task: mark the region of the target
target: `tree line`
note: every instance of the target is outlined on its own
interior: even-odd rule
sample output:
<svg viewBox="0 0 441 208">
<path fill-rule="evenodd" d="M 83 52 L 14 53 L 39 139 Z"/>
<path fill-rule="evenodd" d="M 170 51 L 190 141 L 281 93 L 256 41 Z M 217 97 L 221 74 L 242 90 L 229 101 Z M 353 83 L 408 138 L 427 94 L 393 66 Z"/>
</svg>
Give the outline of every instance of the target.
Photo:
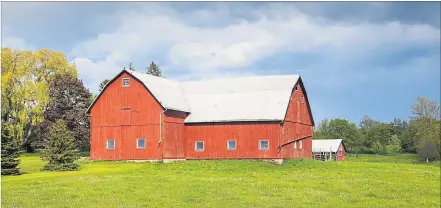
<svg viewBox="0 0 441 208">
<path fill-rule="evenodd" d="M 389 122 L 382 122 L 376 121 L 368 116 L 364 116 L 358 124 L 352 123 L 345 119 L 338 118 L 336 119 L 323 119 L 314 130 L 313 139 L 342 139 L 349 153 L 387 154 L 400 153 L 416 153 L 427 161 L 440 159 L 441 150 L 440 145 L 440 129 L 441 125 L 440 118 L 440 104 L 436 101 L 419 96 L 416 103 L 411 106 L 411 114 L 408 121 L 403 120 L 396 118 Z"/>
<path fill-rule="evenodd" d="M 19 163 L 18 156 L 23 152 L 40 152 L 42 159 L 49 162 L 42 169 L 43 171 L 58 170 L 75 170 L 79 167 L 73 163 L 79 156 L 79 152 L 89 152 L 90 144 L 89 132 L 90 126 L 89 119 L 86 111 L 96 96 L 87 89 L 79 78 L 75 65 L 69 62 L 64 54 L 60 52 L 43 49 L 35 51 L 25 50 L 13 50 L 9 48 L 2 48 L 1 76 L 1 93 L 2 98 L 1 107 L 1 158 L 2 175 L 16 175 L 21 173 L 17 167 Z M 147 69 L 146 73 L 162 77 L 161 71 L 155 63 L 151 62 Z M 130 62 L 128 69 L 135 70 Z"/>
</svg>

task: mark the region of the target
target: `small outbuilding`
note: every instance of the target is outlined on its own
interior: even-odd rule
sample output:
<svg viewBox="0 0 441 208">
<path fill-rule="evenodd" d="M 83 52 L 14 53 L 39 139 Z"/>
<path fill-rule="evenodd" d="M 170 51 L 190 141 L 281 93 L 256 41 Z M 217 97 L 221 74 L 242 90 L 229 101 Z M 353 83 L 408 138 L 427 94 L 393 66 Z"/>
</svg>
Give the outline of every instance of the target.
<svg viewBox="0 0 441 208">
<path fill-rule="evenodd" d="M 327 139 L 323 140 L 312 140 L 312 149 L 313 159 L 318 160 L 343 160 L 345 159 L 345 155 L 346 149 L 342 139 Z"/>
</svg>

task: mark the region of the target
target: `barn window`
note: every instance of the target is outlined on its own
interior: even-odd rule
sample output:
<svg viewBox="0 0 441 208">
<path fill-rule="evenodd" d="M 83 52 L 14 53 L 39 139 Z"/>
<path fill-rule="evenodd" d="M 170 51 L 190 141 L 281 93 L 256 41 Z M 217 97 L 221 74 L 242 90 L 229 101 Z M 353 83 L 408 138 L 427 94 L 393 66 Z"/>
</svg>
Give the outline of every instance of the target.
<svg viewBox="0 0 441 208">
<path fill-rule="evenodd" d="M 146 145 L 145 143 L 145 139 L 141 138 L 137 139 L 137 149 L 145 149 Z"/>
<path fill-rule="evenodd" d="M 342 145 L 340 145 L 339 152 L 339 156 L 342 156 Z"/>
<path fill-rule="evenodd" d="M 302 150 L 302 140 L 300 140 L 299 143 L 299 150 Z"/>
<path fill-rule="evenodd" d="M 268 150 L 269 148 L 269 141 L 267 140 L 259 140 L 259 149 L 262 150 Z"/>
<path fill-rule="evenodd" d="M 195 142 L 195 151 L 204 151 L 204 142 L 202 141 L 199 141 Z"/>
<path fill-rule="evenodd" d="M 123 78 L 122 81 L 122 86 L 125 87 L 129 87 L 130 85 L 130 79 L 128 78 Z"/>
<path fill-rule="evenodd" d="M 227 143 L 227 149 L 230 150 L 236 150 L 236 140 L 228 140 Z"/>
<path fill-rule="evenodd" d="M 107 140 L 107 147 L 105 147 L 109 150 L 111 150 L 115 149 L 115 140 Z"/>
<path fill-rule="evenodd" d="M 294 88 L 295 91 L 298 91 L 298 85 L 296 84 Z"/>
<path fill-rule="evenodd" d="M 295 152 L 297 148 L 297 142 L 295 142 L 297 141 L 293 142 L 293 148 Z"/>
</svg>

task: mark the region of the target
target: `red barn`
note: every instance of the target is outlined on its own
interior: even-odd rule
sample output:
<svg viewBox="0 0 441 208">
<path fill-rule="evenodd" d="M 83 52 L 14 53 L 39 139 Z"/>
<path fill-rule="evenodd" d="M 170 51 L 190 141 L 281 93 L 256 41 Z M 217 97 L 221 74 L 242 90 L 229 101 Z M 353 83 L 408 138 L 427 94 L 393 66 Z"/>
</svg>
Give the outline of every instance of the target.
<svg viewBox="0 0 441 208">
<path fill-rule="evenodd" d="M 314 123 L 306 92 L 300 76 L 294 75 L 261 76 L 185 82 L 178 82 L 129 70 L 123 70 L 106 85 L 87 111 L 90 115 L 91 160 L 152 160 L 185 159 L 276 159 L 281 162 L 286 158 L 312 158 L 312 134 Z"/>
</svg>

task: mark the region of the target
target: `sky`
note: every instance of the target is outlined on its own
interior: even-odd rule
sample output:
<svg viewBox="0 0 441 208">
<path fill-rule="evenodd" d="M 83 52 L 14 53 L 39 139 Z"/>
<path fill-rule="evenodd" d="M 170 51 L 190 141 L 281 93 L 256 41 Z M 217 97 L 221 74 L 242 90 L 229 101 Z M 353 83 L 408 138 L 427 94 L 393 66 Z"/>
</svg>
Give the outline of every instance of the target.
<svg viewBox="0 0 441 208">
<path fill-rule="evenodd" d="M 365 114 L 376 120 L 388 122 L 396 118 L 407 120 L 411 113 L 411 105 L 416 102 L 417 95 L 440 101 L 440 2 L 227 2 L 28 2 L 1 2 L 1 46 L 24 50 L 36 50 L 44 48 L 64 52 L 71 63 L 75 63 L 80 77 L 91 92 L 97 93 L 99 84 L 102 80 L 112 78 L 131 62 L 137 71 L 145 71 L 151 60 L 158 64 L 166 78 L 181 81 L 241 76 L 288 74 L 300 74 L 307 91 L 315 123 L 325 118 L 343 118 L 358 124 Z"/>
</svg>

